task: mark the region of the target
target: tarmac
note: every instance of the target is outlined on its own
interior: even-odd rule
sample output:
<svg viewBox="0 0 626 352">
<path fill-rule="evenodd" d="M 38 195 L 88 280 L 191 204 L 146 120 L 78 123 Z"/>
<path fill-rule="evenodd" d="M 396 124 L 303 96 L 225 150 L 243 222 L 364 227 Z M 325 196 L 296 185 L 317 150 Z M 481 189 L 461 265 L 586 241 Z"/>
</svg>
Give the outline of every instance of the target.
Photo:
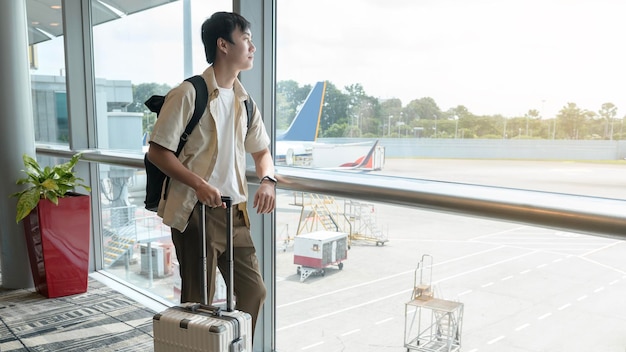
<svg viewBox="0 0 626 352">
<path fill-rule="evenodd" d="M 626 291 L 626 244 L 622 241 L 512 223 L 459 216 L 416 209 L 371 203 L 377 225 L 386 235 L 388 242 L 381 246 L 369 241 L 353 241 L 342 269 L 332 265 L 324 269 L 324 275 L 313 275 L 302 281 L 294 261 L 293 237 L 298 228 L 301 208 L 293 205 L 293 192 L 279 191 L 277 221 L 278 252 L 277 257 L 277 351 L 377 351 L 448 351 L 444 342 L 439 349 L 427 349 L 425 343 L 418 347 L 405 345 L 433 319 L 433 311 L 424 309 L 421 320 L 413 320 L 413 314 L 421 312 L 406 304 L 411 301 L 414 285 L 425 282 L 433 286 L 436 299 L 459 303 L 462 308 L 448 317 L 455 321 L 459 350 L 467 352 L 622 352 L 626 351 L 626 302 L 623 298 Z M 455 182 L 462 182 L 622 199 L 626 199 L 626 165 L 618 163 L 474 160 L 387 159 L 383 170 L 373 173 Z M 421 259 L 434 263 L 425 270 L 417 269 Z M 446 342 L 446 337 L 435 332 L 426 338 Z M 350 200 L 336 199 L 338 205 Z"/>
</svg>

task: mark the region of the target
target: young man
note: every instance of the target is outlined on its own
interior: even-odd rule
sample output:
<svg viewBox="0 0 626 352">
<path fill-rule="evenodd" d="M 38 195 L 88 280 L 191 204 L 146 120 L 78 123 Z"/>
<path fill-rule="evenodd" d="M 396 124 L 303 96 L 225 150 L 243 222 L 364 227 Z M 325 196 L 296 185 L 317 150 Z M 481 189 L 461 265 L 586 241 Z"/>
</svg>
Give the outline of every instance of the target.
<svg viewBox="0 0 626 352">
<path fill-rule="evenodd" d="M 225 205 L 221 200 L 222 195 L 233 197 L 234 290 L 237 309 L 251 314 L 253 331 L 266 295 L 266 290 L 260 272 L 253 242 L 250 235 L 248 214 L 246 209 L 247 193 L 245 152 L 251 153 L 261 184 L 254 196 L 254 207 L 257 213 L 271 213 L 275 207 L 275 183 L 273 162 L 268 146 L 270 141 L 257 108 L 249 123 L 244 102 L 249 96 L 237 78 L 240 71 L 252 69 L 255 50 L 248 20 L 235 13 L 217 12 L 202 24 L 202 36 L 208 67 L 202 75 L 207 84 L 209 95 L 208 104 L 198 124 L 190 135 L 178 158 L 174 154 L 181 136 L 194 111 L 195 91 L 191 83 L 184 82 L 168 93 L 151 135 L 148 159 L 171 178 L 166 199 L 162 199 L 157 213 L 171 229 L 182 280 L 181 302 L 202 302 L 203 296 L 201 250 L 200 203 L 206 204 L 207 249 L 209 300 L 213 298 L 215 290 L 215 269 L 217 265 L 227 283 L 229 274 L 226 255 Z"/>
</svg>

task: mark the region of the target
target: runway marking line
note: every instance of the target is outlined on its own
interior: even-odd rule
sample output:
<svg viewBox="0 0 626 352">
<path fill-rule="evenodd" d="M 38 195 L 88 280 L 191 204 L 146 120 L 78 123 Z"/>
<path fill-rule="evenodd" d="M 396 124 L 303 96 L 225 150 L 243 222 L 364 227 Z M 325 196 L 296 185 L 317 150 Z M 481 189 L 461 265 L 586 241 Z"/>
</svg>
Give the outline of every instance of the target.
<svg viewBox="0 0 626 352">
<path fill-rule="evenodd" d="M 325 343 L 322 341 L 311 345 L 306 346 L 300 349 L 303 350 L 307 350 L 321 345 Z"/>
<path fill-rule="evenodd" d="M 537 318 L 538 320 L 542 320 L 552 315 L 552 314 L 553 313 L 549 312 L 547 313 L 546 313 L 542 315 Z"/>
<path fill-rule="evenodd" d="M 501 279 L 501 281 L 505 281 L 513 278 L 515 276 L 510 276 L 512 275 L 508 276 L 507 276 Z"/>
<path fill-rule="evenodd" d="M 360 329 L 356 329 L 349 331 L 342 334 L 340 336 L 344 337 L 358 332 L 362 330 Z"/>
<path fill-rule="evenodd" d="M 517 327 L 516 329 L 515 327 L 515 331 L 520 331 L 530 326 L 530 324 L 528 323 L 526 323 L 522 325 Z"/>
<path fill-rule="evenodd" d="M 408 289 L 402 291 L 379 298 L 348 307 L 328 313 L 324 314 L 304 320 L 282 327 L 276 329 L 277 332 L 285 330 L 308 323 L 314 321 L 322 319 L 342 313 L 351 310 L 359 308 L 365 306 L 370 306 L 381 301 L 385 301 L 391 298 L 399 295 L 403 295 L 413 291 L 413 289 Z"/>
<path fill-rule="evenodd" d="M 532 324 L 526 323 L 521 325 L 514 329 L 515 332 L 520 331 L 530 326 Z M 542 320 L 549 317 L 554 313 L 548 312 L 538 317 L 537 320 Z M 488 345 L 492 344 L 504 338 L 506 336 L 501 336 L 487 342 Z M 558 308 L 559 311 L 561 311 L 570 307 L 571 307 L 571 303 L 566 303 Z M 602 286 L 596 289 L 592 292 L 597 293 L 603 291 L 606 287 Z M 577 301 L 581 301 L 589 297 L 586 295 L 578 297 Z M 620 281 L 617 279 L 610 282 L 609 285 L 615 284 Z M 502 280 L 510 278 L 510 276 L 503 279 Z M 483 287 L 491 285 L 489 284 L 483 286 Z M 464 292 L 471 292 L 471 290 Z M 531 271 L 528 270 L 524 272 Z"/>
<path fill-rule="evenodd" d="M 533 242 L 521 240 L 514 242 L 508 239 L 497 239 L 499 240 L 485 241 L 480 241 L 483 243 L 501 244 L 505 244 L 509 246 L 536 246 L 540 245 L 545 246 L 563 246 L 565 241 L 568 246 L 576 247 L 577 246 L 591 246 L 596 244 L 594 243 L 585 243 L 581 242 L 573 243 L 569 240 L 563 240 L 556 242 Z M 576 250 L 590 250 L 585 248 L 576 248 Z M 596 251 L 597 248 L 595 248 L 591 251 Z M 604 246 L 599 248 L 603 249 Z"/>
<path fill-rule="evenodd" d="M 526 323 L 521 325 L 514 329 L 516 331 L 520 331 L 530 326 L 530 324 Z M 538 317 L 537 320 L 542 320 L 552 315 L 552 312 L 548 312 Z M 571 303 L 567 303 L 557 308 L 560 311 L 564 310 L 572 306 Z M 592 292 L 597 293 L 603 291 L 606 287 L 602 286 L 596 289 Z M 486 343 L 491 344 L 505 337 L 501 336 Z M 589 297 L 586 295 L 578 297 L 577 301 L 581 301 Z M 617 279 L 610 282 L 609 285 L 613 285 L 620 281 Z"/>
<path fill-rule="evenodd" d="M 394 319 L 390 317 L 390 318 L 385 319 L 374 323 L 376 324 L 374 325 L 378 325 L 386 323 Z"/>
<path fill-rule="evenodd" d="M 625 274 L 626 272 L 622 270 L 596 261 L 586 257 L 586 254 L 578 257 L 581 259 L 589 262 L 604 268 L 612 270 L 617 272 L 621 274 Z"/>
<path fill-rule="evenodd" d="M 478 239 L 483 238 L 489 237 L 496 236 L 507 233 L 519 230 L 520 229 L 526 228 L 528 226 L 521 226 L 519 227 L 510 229 L 493 233 L 483 235 L 468 239 L 467 241 L 474 241 Z"/>
<path fill-rule="evenodd" d="M 563 310 L 571 306 L 571 304 L 569 303 L 567 303 L 557 309 L 560 310 L 558 311 Z"/>
<path fill-rule="evenodd" d="M 469 270 L 452 275 L 437 281 L 433 284 L 438 284 L 442 282 L 462 276 L 475 272 L 491 267 L 499 265 L 503 263 L 509 262 L 537 253 L 537 251 L 529 251 L 529 252 L 512 257 L 488 264 Z"/>
<path fill-rule="evenodd" d="M 614 246 L 623 242 L 624 241 L 614 241 L 604 246 L 591 250 L 588 252 L 582 255 L 583 256 L 587 256 L 594 253 Z"/>
<path fill-rule="evenodd" d="M 567 303 L 557 308 L 557 310 L 561 311 L 566 309 L 572 306 L 572 304 L 571 303 Z M 538 320 L 542 320 L 552 315 L 552 314 L 553 313 L 549 312 L 542 315 L 537 318 Z M 516 330 L 514 331 L 519 331 L 529 326 L 531 324 L 524 324 L 514 329 Z M 592 292 L 597 293 L 603 291 L 606 287 L 602 286 L 597 288 Z M 583 295 L 579 297 L 578 296 L 577 301 L 582 301 L 589 297 L 587 296 L 589 295 Z M 612 285 L 620 281 L 618 279 L 610 282 L 609 285 Z"/>
<path fill-rule="evenodd" d="M 505 337 L 506 336 L 502 335 L 489 341 L 486 343 L 489 345 L 493 344 L 505 338 Z"/>
</svg>

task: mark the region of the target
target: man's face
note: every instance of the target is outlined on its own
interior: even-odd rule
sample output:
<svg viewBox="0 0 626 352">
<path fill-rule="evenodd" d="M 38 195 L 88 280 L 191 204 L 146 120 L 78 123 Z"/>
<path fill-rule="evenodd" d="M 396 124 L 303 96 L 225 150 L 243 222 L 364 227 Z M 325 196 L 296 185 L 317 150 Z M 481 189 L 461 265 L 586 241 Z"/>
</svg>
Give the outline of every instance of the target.
<svg viewBox="0 0 626 352">
<path fill-rule="evenodd" d="M 243 32 L 239 27 L 232 32 L 232 39 L 235 44 L 230 44 L 228 55 L 229 62 L 238 70 L 242 71 L 251 69 L 253 66 L 254 55 L 256 48 L 252 42 L 252 35 L 249 29 Z"/>
</svg>

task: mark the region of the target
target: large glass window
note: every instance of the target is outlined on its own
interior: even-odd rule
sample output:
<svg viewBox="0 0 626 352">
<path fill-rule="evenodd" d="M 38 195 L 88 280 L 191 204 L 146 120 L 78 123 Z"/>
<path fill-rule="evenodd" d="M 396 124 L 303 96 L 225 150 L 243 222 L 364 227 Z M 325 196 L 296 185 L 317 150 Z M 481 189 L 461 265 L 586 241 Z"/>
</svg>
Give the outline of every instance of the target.
<svg viewBox="0 0 626 352">
<path fill-rule="evenodd" d="M 45 3 L 34 1 L 27 1 L 28 34 L 29 46 L 28 50 L 29 54 L 34 122 L 35 141 L 39 142 L 68 144 L 67 108 L 65 80 L 65 59 L 63 41 L 63 33 L 62 10 L 60 5 L 53 2 Z"/>
<path fill-rule="evenodd" d="M 200 35 L 200 28 L 203 21 L 215 11 L 230 10 L 232 5 L 227 1 L 214 2 L 194 1 L 176 1 L 152 8 L 138 9 L 133 5 L 120 3 L 121 8 L 111 6 L 108 2 L 93 0 L 92 4 L 94 8 L 94 23 L 103 22 L 98 16 L 109 15 L 109 21 L 94 26 L 94 54 L 96 82 L 96 98 L 98 122 L 98 143 L 101 148 L 141 151 L 146 143 L 146 137 L 156 117 L 154 113 L 149 113 L 143 103 L 153 94 L 165 94 L 172 87 L 191 75 L 201 73 L 207 67 Z M 186 12 L 190 16 L 188 21 L 184 20 Z M 126 12 L 142 10 L 132 14 Z M 187 26 L 190 32 L 184 31 Z"/>
<path fill-rule="evenodd" d="M 474 1 L 325 1 L 277 0 L 276 162 L 279 170 L 289 167 L 331 169 L 361 177 L 384 175 L 409 178 L 482 185 L 539 191 L 539 198 L 554 192 L 625 200 L 626 132 L 623 126 L 626 103 L 618 87 L 625 53 L 615 46 L 624 27 L 618 16 L 625 8 L 616 2 Z M 354 351 L 444 350 L 448 341 L 462 345 L 464 351 L 579 351 L 596 350 L 617 351 L 623 347 L 623 322 L 618 317 L 624 309 L 619 297 L 626 268 L 615 259 L 625 255 L 625 242 L 578 233 L 393 206 L 387 204 L 323 195 L 282 191 L 278 194 L 277 231 L 277 350 Z M 420 304 L 432 297 L 443 301 L 434 310 Z M 418 346 L 414 339 L 428 326 Z"/>
<path fill-rule="evenodd" d="M 477 179 L 463 172 L 462 166 L 457 172 L 438 167 L 432 159 L 464 159 L 463 165 L 477 159 L 506 160 L 523 169 L 522 160 L 554 161 L 539 174 L 528 176 L 552 179 L 556 182 L 570 182 L 570 176 L 594 173 L 602 176 L 593 183 L 616 185 L 615 176 L 605 179 L 603 169 L 612 164 L 623 165 L 626 154 L 624 122 L 626 103 L 618 87 L 625 54 L 615 46 L 623 27 L 618 17 L 623 5 L 612 2 L 577 1 L 575 5 L 534 1 L 494 2 L 472 1 L 415 2 L 407 1 L 375 2 L 343 1 L 340 5 L 329 2 L 279 0 L 277 27 L 277 163 L 309 167 L 370 170 L 385 169 L 393 159 L 411 159 L 422 172 L 414 176 L 483 184 L 499 184 L 505 181 L 497 176 Z M 322 101 L 312 93 L 310 100 L 318 105 L 306 111 L 305 99 L 320 80 L 326 83 Z M 301 107 L 297 121 L 313 121 L 294 133 L 281 137 L 280 130 L 287 130 Z M 359 163 L 377 141 L 371 164 Z M 608 196 L 600 187 L 596 187 L 597 195 Z M 533 189 L 533 181 L 519 187 Z"/>
<path fill-rule="evenodd" d="M 141 154 L 147 150 L 147 137 L 156 118 L 143 104 L 152 94 L 165 94 L 170 88 L 179 83 L 189 75 L 200 74 L 207 66 L 199 30 L 203 21 L 216 11 L 232 11 L 232 4 L 228 1 L 176 1 L 152 8 L 139 8 L 130 3 L 92 0 L 95 28 L 93 28 L 96 87 L 97 142 L 99 148 L 116 150 L 126 153 Z M 155 214 L 144 209 L 145 185 L 145 171 L 123 167 L 100 165 L 102 244 L 103 267 L 105 271 L 150 293 L 174 303 L 179 302 L 180 279 L 178 275 L 177 262 L 171 241 L 170 231 Z M 185 21 L 185 10 L 190 17 Z M 186 35 L 185 26 L 191 31 Z M 186 68 L 187 61 L 192 65 Z"/>
</svg>

